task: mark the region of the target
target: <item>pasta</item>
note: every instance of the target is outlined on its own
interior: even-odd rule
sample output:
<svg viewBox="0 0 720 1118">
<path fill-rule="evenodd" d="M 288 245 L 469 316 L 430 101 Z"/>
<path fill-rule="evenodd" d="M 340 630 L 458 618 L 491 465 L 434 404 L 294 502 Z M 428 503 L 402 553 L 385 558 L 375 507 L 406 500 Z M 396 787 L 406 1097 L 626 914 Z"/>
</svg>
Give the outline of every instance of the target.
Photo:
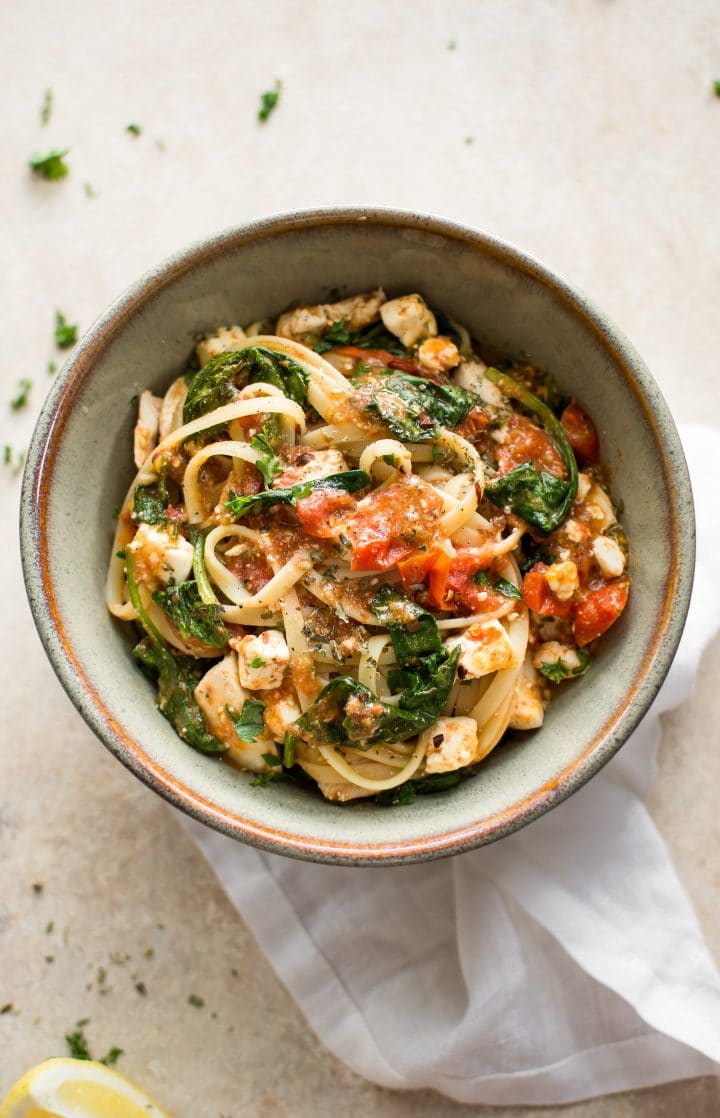
<svg viewBox="0 0 720 1118">
<path fill-rule="evenodd" d="M 577 401 L 560 398 L 550 377 L 528 365 L 486 366 L 465 329 L 433 311 L 417 293 L 390 299 L 380 289 L 331 304 L 296 307 L 271 324 L 221 327 L 198 343 L 196 366 L 172 383 L 163 398 L 142 392 L 134 438 L 136 475 L 120 510 L 106 584 L 109 612 L 140 630 L 135 657 L 157 684 L 159 708 L 189 746 L 253 772 L 255 785 L 291 777 L 315 785 L 326 798 L 340 803 L 375 796 L 381 802 L 406 803 L 417 793 L 444 789 L 471 774 L 510 730 L 536 730 L 557 687 L 589 669 L 593 644 L 620 616 L 629 597 L 628 546 L 603 479 L 596 428 Z"/>
</svg>

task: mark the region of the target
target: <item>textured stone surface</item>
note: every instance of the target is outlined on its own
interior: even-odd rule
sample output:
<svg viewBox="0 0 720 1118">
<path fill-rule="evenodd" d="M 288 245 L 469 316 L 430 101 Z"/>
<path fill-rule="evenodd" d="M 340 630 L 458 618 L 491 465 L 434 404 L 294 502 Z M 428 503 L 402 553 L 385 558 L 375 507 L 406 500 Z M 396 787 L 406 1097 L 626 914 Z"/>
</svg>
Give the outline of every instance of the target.
<svg viewBox="0 0 720 1118">
<path fill-rule="evenodd" d="M 547 3 L 380 3 L 307 5 L 169 1 L 102 6 L 70 0 L 62 6 L 30 0 L 0 13 L 5 101 L 0 211 L 5 281 L 0 312 L 6 346 L 1 374 L 6 400 L 21 375 L 36 379 L 27 413 L 2 412 L 2 443 L 25 446 L 44 387 L 55 306 L 85 326 L 142 270 L 198 235 L 263 213 L 326 202 L 368 201 L 442 212 L 516 242 L 579 283 L 624 327 L 650 365 L 679 421 L 719 416 L 720 393 L 716 376 L 720 176 L 720 102 L 711 96 L 712 77 L 720 76 L 720 12 L 710 0 L 681 5 L 640 0 Z M 8 538 L 0 554 L 5 644 L 0 735 L 0 1003 L 15 1007 L 0 1017 L 0 1092 L 30 1064 L 64 1050 L 63 1036 L 82 1017 L 94 1053 L 124 1047 L 120 1068 L 138 1079 L 180 1118 L 361 1115 L 434 1117 L 464 1112 L 518 1118 L 528 1110 L 460 1107 L 429 1093 L 399 1095 L 373 1088 L 350 1073 L 321 1048 L 169 810 L 101 749 L 64 697 L 42 653 L 21 592 L 14 528 L 17 483 L 3 471 L 0 489 Z M 720 686 L 718 642 L 704 660 L 694 700 L 667 717 L 652 808 L 713 950 L 720 955 L 717 786 L 720 773 L 713 716 Z M 578 1118 L 711 1118 L 720 1111 L 718 1081 L 705 1079 L 543 1112 Z M 53 146 L 70 146 L 71 177 L 57 185 L 31 181 L 24 166 L 29 154 Z M 264 130 L 254 120 L 257 93 L 283 77 L 283 102 Z M 48 128 L 38 126 L 39 103 L 47 84 L 55 90 L 55 112 Z M 137 140 L 123 130 L 133 120 L 144 126 Z M 100 196 L 87 199 L 82 183 L 90 182 Z"/>
</svg>

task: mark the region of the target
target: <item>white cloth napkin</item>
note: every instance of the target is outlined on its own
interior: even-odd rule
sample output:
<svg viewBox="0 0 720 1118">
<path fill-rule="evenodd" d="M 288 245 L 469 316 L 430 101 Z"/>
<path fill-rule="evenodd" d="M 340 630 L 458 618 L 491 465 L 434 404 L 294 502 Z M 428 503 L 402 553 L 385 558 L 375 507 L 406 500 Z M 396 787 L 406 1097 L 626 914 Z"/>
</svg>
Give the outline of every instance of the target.
<svg viewBox="0 0 720 1118">
<path fill-rule="evenodd" d="M 715 590 L 720 531 L 716 469 L 719 432 L 695 425 L 682 431 L 695 491 L 698 525 L 698 563 L 693 601 L 678 657 L 651 711 L 619 754 L 583 790 L 529 827 L 493 845 L 448 860 L 405 867 L 351 869 L 301 863 L 246 847 L 186 819 L 186 824 L 261 947 L 323 1043 L 354 1071 L 381 1086 L 404 1089 L 430 1087 L 465 1103 L 524 1104 L 560 1103 L 718 1071 L 720 1066 L 720 979 L 666 848 L 642 801 L 652 781 L 655 754 L 661 734 L 659 715 L 689 698 L 702 650 L 720 627 L 720 598 Z"/>
</svg>

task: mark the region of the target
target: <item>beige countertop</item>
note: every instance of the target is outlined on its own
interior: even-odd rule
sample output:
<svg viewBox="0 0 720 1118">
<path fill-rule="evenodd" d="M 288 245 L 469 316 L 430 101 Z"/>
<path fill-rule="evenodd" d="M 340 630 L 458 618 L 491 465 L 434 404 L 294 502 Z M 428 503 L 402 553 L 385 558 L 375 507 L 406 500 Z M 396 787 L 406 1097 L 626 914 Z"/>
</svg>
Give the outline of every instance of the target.
<svg viewBox="0 0 720 1118">
<path fill-rule="evenodd" d="M 16 413 L 1 404 L 2 444 L 23 448 L 47 385 L 55 307 L 85 327 L 142 270 L 201 234 L 269 212 L 322 203 L 367 202 L 440 212 L 516 242 L 574 280 L 614 317 L 644 355 L 678 420 L 720 421 L 717 360 L 720 295 L 720 100 L 712 96 L 712 79 L 720 76 L 720 10 L 715 0 L 680 5 L 656 0 L 501 0 L 276 4 L 132 0 L 120 5 L 29 0 L 0 11 L 4 105 L 0 217 L 4 254 L 2 379 L 7 401 L 21 376 L 35 380 L 29 407 Z M 321 1048 L 171 811 L 102 749 L 66 700 L 42 652 L 21 588 L 14 530 L 19 482 L 5 465 L 0 480 L 7 535 L 1 563 L 5 644 L 0 739 L 0 1004 L 14 1007 L 0 1016 L 0 1094 L 32 1063 L 65 1051 L 63 1036 L 82 1018 L 93 1052 L 124 1048 L 118 1067 L 142 1083 L 179 1118 L 278 1116 L 485 1114 L 485 1107 L 460 1107 L 430 1092 L 398 1095 L 362 1082 Z M 720 954 L 716 704 L 720 683 L 720 641 L 705 658 L 693 700 L 667 717 L 652 808 L 716 956 Z M 703 1079 L 562 1108 L 567 1118 L 710 1118 L 720 1113 L 719 1081 Z M 59 184 L 34 181 L 25 168 L 30 154 L 68 146 L 71 175 Z M 257 97 L 278 78 L 284 81 L 281 105 L 265 127 L 256 124 Z M 54 115 L 45 129 L 38 122 L 45 87 L 54 88 Z M 512 1107 L 491 1113 L 516 1118 L 532 1112 Z M 137 139 L 124 130 L 131 121 L 144 129 Z"/>
</svg>

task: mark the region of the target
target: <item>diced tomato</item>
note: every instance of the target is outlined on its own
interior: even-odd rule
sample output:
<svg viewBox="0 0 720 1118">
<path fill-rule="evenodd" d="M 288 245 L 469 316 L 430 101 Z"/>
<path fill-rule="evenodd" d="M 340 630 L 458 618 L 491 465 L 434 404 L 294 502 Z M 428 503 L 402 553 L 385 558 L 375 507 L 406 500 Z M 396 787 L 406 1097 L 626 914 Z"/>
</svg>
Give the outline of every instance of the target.
<svg viewBox="0 0 720 1118">
<path fill-rule="evenodd" d="M 433 529 L 442 511 L 442 501 L 432 488 L 415 475 L 404 475 L 384 489 L 374 491 L 357 503 L 353 515 L 344 522 L 343 531 L 350 541 L 353 553 L 351 563 L 352 569 L 383 570 L 390 568 L 432 542 Z"/>
<path fill-rule="evenodd" d="M 440 610 L 449 608 L 447 603 L 448 577 L 452 559 L 443 548 L 431 548 L 423 552 L 418 552 L 400 561 L 397 565 L 404 593 L 409 594 L 416 592 L 427 581 L 427 591 L 426 598 L 428 606 Z"/>
<path fill-rule="evenodd" d="M 479 584 L 472 580 L 478 571 L 488 568 L 492 555 L 492 551 L 477 547 L 460 548 L 452 559 L 448 576 L 448 598 L 453 608 L 466 610 L 472 613 L 488 612 L 499 608 L 503 602 L 503 598 L 486 585 Z"/>
<path fill-rule="evenodd" d="M 539 469 L 544 470 L 561 478 L 565 473 L 565 467 L 561 456 L 546 433 L 524 416 L 512 412 L 505 428 L 505 442 L 497 446 L 496 452 L 499 469 L 501 475 L 509 472 L 529 460 Z"/>
<path fill-rule="evenodd" d="M 459 425 L 456 429 L 458 434 L 467 439 L 472 440 L 474 436 L 480 434 L 488 428 L 493 421 L 492 415 L 480 405 L 472 408 L 466 417 Z"/>
<path fill-rule="evenodd" d="M 250 593 L 255 593 L 268 583 L 273 578 L 273 570 L 265 558 L 249 546 L 236 555 L 227 557 L 225 561 L 227 568 L 232 574 L 243 582 Z"/>
<path fill-rule="evenodd" d="M 423 584 L 433 562 L 434 552 L 429 549 L 425 551 L 417 551 L 397 563 L 397 567 L 404 593 L 408 595 Z"/>
<path fill-rule="evenodd" d="M 339 518 L 356 506 L 356 502 L 351 495 L 344 491 L 330 488 L 320 488 L 296 503 L 296 512 L 306 534 L 316 538 L 333 538 L 338 532 L 337 522 Z"/>
<path fill-rule="evenodd" d="M 332 348 L 335 353 L 369 363 L 377 362 L 388 368 L 394 369 L 418 376 L 424 376 L 429 379 L 434 379 L 432 374 L 410 359 L 398 357 L 383 349 L 365 349 L 360 347 L 340 345 Z"/>
<path fill-rule="evenodd" d="M 588 462 L 592 463 L 597 462 L 599 455 L 599 438 L 594 423 L 577 401 L 573 399 L 563 412 L 560 420 L 572 448 L 576 455 Z"/>
<path fill-rule="evenodd" d="M 523 598 L 531 610 L 539 615 L 561 618 L 569 617 L 573 608 L 573 600 L 561 601 L 553 592 L 548 584 L 545 574 L 547 567 L 544 563 L 537 563 L 524 577 L 522 587 Z"/>
<path fill-rule="evenodd" d="M 434 554 L 434 558 L 430 568 L 428 581 L 430 602 L 436 609 L 441 610 L 448 608 L 447 603 L 447 596 L 450 570 L 451 566 L 451 558 L 444 549 L 437 549 Z"/>
<path fill-rule="evenodd" d="M 574 633 L 577 644 L 581 647 L 587 644 L 607 631 L 621 615 L 628 601 L 630 581 L 627 577 L 615 580 L 584 595 L 577 608 L 574 624 Z"/>
</svg>

